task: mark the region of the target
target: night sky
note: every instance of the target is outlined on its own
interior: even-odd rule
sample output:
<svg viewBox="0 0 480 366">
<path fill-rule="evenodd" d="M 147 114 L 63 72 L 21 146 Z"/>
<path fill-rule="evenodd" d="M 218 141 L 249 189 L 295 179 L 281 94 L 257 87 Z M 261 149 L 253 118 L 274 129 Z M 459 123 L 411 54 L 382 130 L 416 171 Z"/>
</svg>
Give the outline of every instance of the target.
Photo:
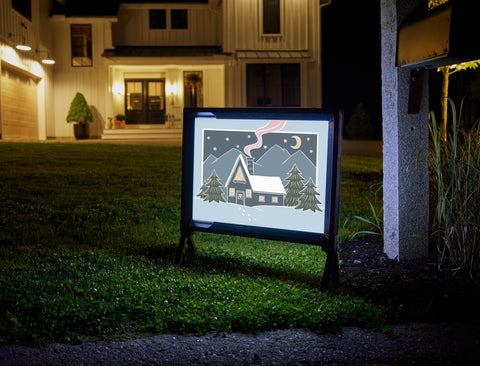
<svg viewBox="0 0 480 366">
<path fill-rule="evenodd" d="M 316 167 L 317 143 L 317 138 L 316 134 L 308 133 L 290 133 L 275 132 L 262 135 L 263 142 L 261 148 L 251 150 L 252 157 L 257 160 L 275 144 L 286 149 L 291 155 L 298 151 L 302 151 L 312 162 Z M 227 152 L 234 147 L 244 153 L 245 146 L 256 143 L 257 139 L 254 131 L 230 131 L 206 130 L 204 136 L 204 160 L 210 155 L 218 157 Z"/>
<path fill-rule="evenodd" d="M 357 1 L 347 0 L 333 0 L 331 4 L 322 9 L 322 48 L 323 92 L 323 106 L 333 108 L 343 108 L 345 113 L 345 122 L 347 123 L 356 104 L 363 103 L 372 120 L 376 134 L 375 138 L 381 138 L 382 131 L 381 108 L 381 74 L 380 11 L 380 0 Z"/>
</svg>

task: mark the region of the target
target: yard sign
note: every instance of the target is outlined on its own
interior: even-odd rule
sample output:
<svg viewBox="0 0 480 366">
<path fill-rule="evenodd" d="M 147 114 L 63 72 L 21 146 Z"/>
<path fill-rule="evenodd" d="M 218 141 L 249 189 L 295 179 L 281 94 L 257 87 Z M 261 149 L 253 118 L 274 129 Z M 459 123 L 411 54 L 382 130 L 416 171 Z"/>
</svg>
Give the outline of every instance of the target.
<svg viewBox="0 0 480 366">
<path fill-rule="evenodd" d="M 327 266 L 323 280 L 327 284 L 330 276 L 338 277 L 337 240 L 340 157 L 340 138 L 341 120 L 338 114 L 319 109 L 244 109 L 186 108 L 184 112 L 181 236 L 177 259 L 181 263 L 188 248 L 195 250 L 191 236 L 195 231 L 200 231 L 320 245 L 327 253 Z"/>
</svg>

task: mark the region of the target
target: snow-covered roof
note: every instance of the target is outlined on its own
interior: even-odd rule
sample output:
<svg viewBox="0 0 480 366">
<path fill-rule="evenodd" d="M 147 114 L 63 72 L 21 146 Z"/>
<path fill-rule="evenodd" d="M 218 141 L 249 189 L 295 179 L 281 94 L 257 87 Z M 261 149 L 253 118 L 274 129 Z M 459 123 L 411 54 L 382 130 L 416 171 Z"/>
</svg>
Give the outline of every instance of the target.
<svg viewBox="0 0 480 366">
<path fill-rule="evenodd" d="M 242 156 L 243 155 L 239 155 L 229 176 L 227 180 L 227 186 L 233 178 L 234 173 L 239 162 L 239 160 L 251 185 L 252 190 L 257 193 L 280 194 L 285 195 L 286 193 L 282 181 L 280 177 L 270 176 L 251 175 L 245 162 Z"/>
</svg>

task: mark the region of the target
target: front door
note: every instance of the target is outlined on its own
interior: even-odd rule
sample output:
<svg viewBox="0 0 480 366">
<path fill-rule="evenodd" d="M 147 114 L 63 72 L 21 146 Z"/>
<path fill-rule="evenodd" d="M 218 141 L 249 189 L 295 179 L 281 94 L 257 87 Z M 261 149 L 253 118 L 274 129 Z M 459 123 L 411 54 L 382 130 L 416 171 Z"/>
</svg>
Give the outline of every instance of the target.
<svg viewBox="0 0 480 366">
<path fill-rule="evenodd" d="M 126 79 L 125 84 L 126 124 L 165 124 L 165 79 Z"/>
<path fill-rule="evenodd" d="M 245 205 L 245 193 L 242 191 L 237 191 L 236 196 L 236 203 L 241 205 Z"/>
</svg>

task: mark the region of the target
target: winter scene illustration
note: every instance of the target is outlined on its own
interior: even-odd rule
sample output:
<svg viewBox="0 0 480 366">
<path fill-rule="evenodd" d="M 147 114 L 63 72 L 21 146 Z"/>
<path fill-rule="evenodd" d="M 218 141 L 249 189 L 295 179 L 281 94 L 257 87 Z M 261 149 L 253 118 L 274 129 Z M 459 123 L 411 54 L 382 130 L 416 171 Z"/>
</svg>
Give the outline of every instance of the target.
<svg viewBox="0 0 480 366">
<path fill-rule="evenodd" d="M 212 219 L 240 224 L 299 230 L 298 225 L 302 226 L 301 230 L 317 232 L 323 224 L 325 205 L 325 182 L 318 170 L 319 148 L 326 156 L 326 141 L 320 141 L 319 132 L 293 132 L 288 128 L 288 121 L 272 120 L 258 122 L 258 128 L 250 130 L 214 129 L 206 128 L 202 130 L 202 158 L 200 171 L 201 177 L 198 188 L 194 193 L 194 210 L 200 210 L 205 221 Z"/>
</svg>

